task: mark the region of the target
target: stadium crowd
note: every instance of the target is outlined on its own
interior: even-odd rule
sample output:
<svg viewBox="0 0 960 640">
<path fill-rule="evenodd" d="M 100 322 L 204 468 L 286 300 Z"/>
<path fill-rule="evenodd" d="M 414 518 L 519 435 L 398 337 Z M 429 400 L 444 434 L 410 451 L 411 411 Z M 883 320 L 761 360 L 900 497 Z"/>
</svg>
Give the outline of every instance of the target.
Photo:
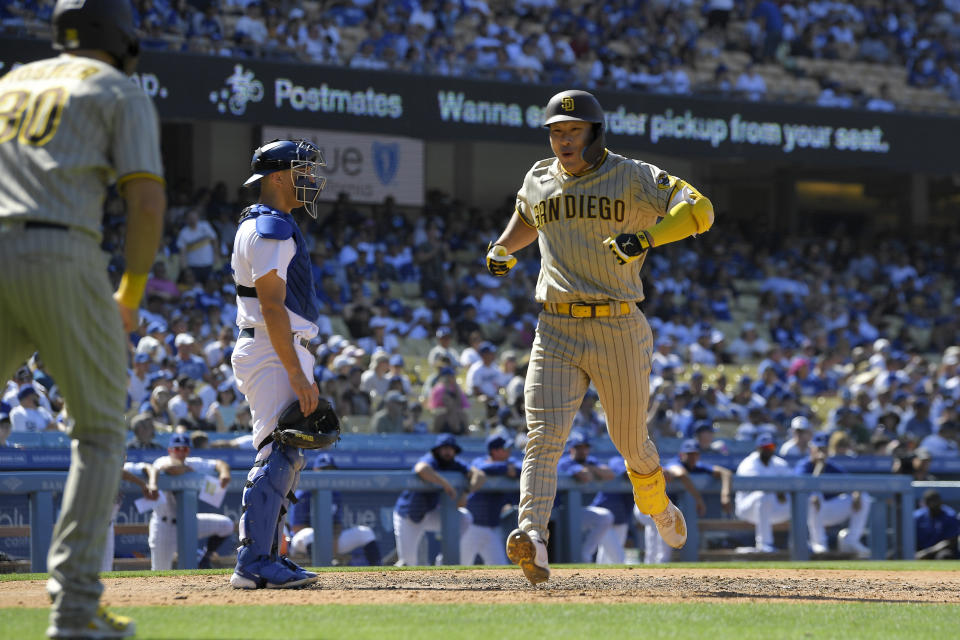
<svg viewBox="0 0 960 640">
<path fill-rule="evenodd" d="M 912 450 L 921 444 L 937 455 L 955 455 L 960 396 L 960 325 L 955 312 L 960 300 L 953 288 L 960 262 L 941 245 L 898 237 L 767 237 L 760 225 L 728 226 L 723 234 L 708 234 L 695 243 L 651 251 L 645 266 L 647 299 L 641 305 L 655 332 L 650 429 L 656 437 L 692 437 L 701 420 L 736 427 L 735 436 L 749 441 L 766 430 L 782 441 L 789 437 L 791 420 L 804 416 L 818 429 L 843 432 L 852 451 L 888 452 L 898 445 Z M 523 444 L 523 377 L 538 310 L 530 295 L 540 262 L 535 245 L 523 253 L 511 278 L 495 279 L 483 267 L 483 249 L 512 204 L 484 212 L 433 191 L 421 211 L 403 211 L 389 199 L 376 206 L 356 205 L 344 194 L 325 206 L 318 221 L 304 221 L 322 308 L 320 335 L 310 347 L 316 352 L 316 380 L 341 415 L 369 417 L 369 431 L 485 435 L 498 427 Z M 230 201 L 223 183 L 209 189 L 173 186 L 163 247 L 148 284 L 139 330 L 131 334 L 129 416 L 151 415 L 131 432 L 131 446 L 149 447 L 157 431 L 234 432 L 249 436 L 250 412 L 233 383 L 229 359 L 236 335 L 234 289 L 228 262 L 241 203 Z M 69 419 L 38 354 L 7 383 L 2 408 L 14 431 L 54 429 Z M 103 248 L 112 255 L 111 275 L 121 274 L 121 204 L 113 199 L 106 206 Z M 575 425 L 593 437 L 606 431 L 594 395 L 589 393 Z M 826 416 L 815 410 L 824 397 L 837 405 Z"/>
<path fill-rule="evenodd" d="M 958 259 L 940 244 L 902 237 L 766 233 L 762 224 L 731 224 L 720 233 L 650 252 L 645 266 L 647 299 L 641 304 L 656 336 L 649 427 L 657 440 L 684 439 L 677 459 L 665 462 L 681 480 L 682 466 L 714 472 L 715 466 L 698 467 L 693 453 L 742 455 L 757 443 L 794 462 L 823 451 L 840 466 L 845 457 L 874 454 L 892 456 L 892 471 L 929 481 L 932 459 L 959 457 L 960 329 L 956 315 Z M 422 210 L 402 209 L 389 200 L 373 206 L 355 204 L 344 194 L 323 206 L 318 220 L 303 219 L 322 308 L 319 336 L 312 344 L 321 391 L 344 417 L 371 433 L 429 433 L 482 437 L 521 452 L 525 440 L 522 382 L 538 310 L 530 295 L 540 262 L 535 245 L 522 252 L 510 278 L 496 279 L 486 273 L 482 258 L 487 241 L 511 211 L 512 201 L 493 211 L 472 208 L 439 192 L 430 192 Z M 238 213 L 247 202 L 230 200 L 225 185 L 196 190 L 185 184 L 172 186 L 163 246 L 150 278 L 139 328 L 130 335 L 129 448 L 163 451 L 175 440 L 196 448 L 250 447 L 250 409 L 235 386 L 229 361 L 236 336 L 235 291 L 228 264 Z M 0 407 L 0 448 L 14 432 L 65 430 L 71 421 L 38 353 L 6 382 Z M 593 527 L 583 554 L 616 561 L 629 511 L 622 512 L 615 497 L 601 496 L 585 513 Z M 570 451 L 606 435 L 603 411 L 591 389 L 576 415 Z M 122 272 L 122 205 L 110 199 L 105 208 L 103 245 L 114 279 Z M 854 539 L 840 549 L 864 556 L 868 550 Z M 756 550 L 769 550 L 758 529 Z M 651 549 L 649 558 L 669 559 L 661 550 Z M 924 521 L 943 517 L 936 505 Z"/>
<path fill-rule="evenodd" d="M 824 106 L 889 110 L 911 106 L 893 89 L 902 75 L 907 87 L 934 91 L 960 101 L 960 2 L 956 0 L 873 0 L 860 3 L 812 0 L 618 0 L 599 4 L 569 0 L 400 0 L 323 0 L 310 2 L 237 0 L 137 0 L 134 5 L 145 48 L 244 58 L 263 58 L 405 72 L 633 90 L 673 94 L 704 94 L 752 99 L 804 100 Z M 45 36 L 54 0 L 14 0 L 0 5 L 0 27 L 7 32 Z M 887 80 L 868 83 L 856 72 L 838 75 L 805 64 L 815 60 L 885 64 Z M 809 79 L 814 89 L 796 94 L 800 79 Z M 726 52 L 748 52 L 748 57 L 729 60 Z M 767 86 L 779 77 L 782 91 Z M 761 74 L 752 63 L 764 66 Z"/>
</svg>

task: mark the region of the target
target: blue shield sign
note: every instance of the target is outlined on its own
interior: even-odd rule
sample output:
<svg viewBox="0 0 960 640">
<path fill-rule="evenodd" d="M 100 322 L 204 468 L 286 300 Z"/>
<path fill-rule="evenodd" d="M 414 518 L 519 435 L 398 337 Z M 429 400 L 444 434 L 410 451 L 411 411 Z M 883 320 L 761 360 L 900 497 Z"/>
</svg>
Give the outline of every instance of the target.
<svg viewBox="0 0 960 640">
<path fill-rule="evenodd" d="M 378 178 L 383 185 L 389 184 L 395 176 L 398 168 L 399 160 L 399 143 L 388 143 L 372 142 L 372 148 L 374 165 Z"/>
</svg>

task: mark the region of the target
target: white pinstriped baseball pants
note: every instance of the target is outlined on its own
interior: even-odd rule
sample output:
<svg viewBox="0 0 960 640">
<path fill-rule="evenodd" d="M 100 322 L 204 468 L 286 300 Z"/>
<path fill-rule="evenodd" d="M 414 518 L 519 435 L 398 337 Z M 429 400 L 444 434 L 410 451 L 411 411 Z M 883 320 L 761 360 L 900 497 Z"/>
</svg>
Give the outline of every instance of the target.
<svg viewBox="0 0 960 640">
<path fill-rule="evenodd" d="M 640 474 L 651 473 L 659 467 L 659 457 L 655 444 L 649 439 L 646 424 L 653 335 L 647 322 L 638 309 L 627 315 L 599 318 L 574 318 L 541 311 L 525 383 L 525 401 L 528 435 L 520 482 L 519 528 L 547 540 L 547 527 L 557 487 L 557 463 L 562 454 L 576 412 L 592 380 L 606 414 L 608 431 L 613 442 L 631 470 Z"/>
<path fill-rule="evenodd" d="M 125 337 L 107 273 L 107 258 L 94 237 L 76 230 L 14 229 L 0 230 L 0 378 L 7 377 L 34 352 L 38 351 L 56 382 L 76 423 L 71 432 L 71 463 L 47 560 L 50 576 L 47 585 L 53 601 L 50 623 L 65 627 L 85 625 L 95 613 L 103 587 L 97 575 L 103 561 L 107 530 L 120 482 L 126 429 L 123 416 L 126 394 L 126 360 Z"/>
</svg>

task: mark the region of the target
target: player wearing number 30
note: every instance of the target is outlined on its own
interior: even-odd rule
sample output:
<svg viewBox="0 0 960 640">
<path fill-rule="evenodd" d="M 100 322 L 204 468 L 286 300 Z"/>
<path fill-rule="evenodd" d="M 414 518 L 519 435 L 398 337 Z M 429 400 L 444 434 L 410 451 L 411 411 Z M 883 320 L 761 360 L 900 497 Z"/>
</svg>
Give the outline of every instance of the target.
<svg viewBox="0 0 960 640">
<path fill-rule="evenodd" d="M 515 212 L 498 240 L 488 248 L 487 265 L 492 275 L 505 276 L 516 263 L 513 253 L 538 240 L 542 259 L 535 295 L 542 307 L 524 386 L 528 439 L 522 470 L 518 528 L 508 536 L 507 552 L 512 562 L 520 565 L 529 581 L 535 584 L 550 578 L 546 550 L 548 520 L 556 492 L 557 466 L 575 414 L 592 380 L 606 413 L 609 435 L 625 460 L 637 508 L 652 517 L 663 540 L 679 549 L 687 540 L 683 514 L 668 500 L 656 445 L 648 437 L 645 419 L 649 398 L 652 339 L 650 327 L 636 305 L 644 298 L 639 267 L 647 250 L 709 230 L 714 216 L 711 203 L 689 184 L 650 164 L 615 154 L 605 148 L 604 112 L 593 94 L 571 89 L 553 96 L 545 109 L 545 123 L 554 157 L 536 162 L 526 176 L 517 197 Z"/>
<path fill-rule="evenodd" d="M 58 0 L 52 11 L 53 45 L 61 55 L 16 67 L 0 79 L 0 379 L 6 379 L 33 351 L 38 351 L 56 380 L 76 423 L 71 429 L 71 463 L 47 561 L 52 605 L 47 636 L 57 638 L 123 638 L 135 634 L 135 622 L 98 606 L 103 587 L 98 578 L 115 496 L 119 488 L 123 459 L 127 356 L 126 333 L 137 328 L 137 312 L 161 235 L 166 204 L 157 115 L 151 100 L 129 77 L 137 64 L 139 45 L 129 0 Z M 107 256 L 101 249 L 103 205 L 108 186 L 114 184 L 126 203 L 125 272 L 115 293 L 107 274 Z"/>
</svg>

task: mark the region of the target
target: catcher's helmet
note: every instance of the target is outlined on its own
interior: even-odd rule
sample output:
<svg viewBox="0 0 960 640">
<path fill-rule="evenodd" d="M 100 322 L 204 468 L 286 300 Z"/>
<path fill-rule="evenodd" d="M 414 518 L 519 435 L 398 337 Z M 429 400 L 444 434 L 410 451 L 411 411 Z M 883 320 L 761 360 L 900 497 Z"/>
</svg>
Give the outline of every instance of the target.
<svg viewBox="0 0 960 640">
<path fill-rule="evenodd" d="M 129 75 L 134 71 L 139 53 L 139 41 L 134 24 L 129 0 L 57 0 L 52 16 L 54 50 L 67 51 L 82 49 L 95 49 L 105 51 L 115 58 L 117 68 Z"/>
<path fill-rule="evenodd" d="M 265 144 L 255 150 L 251 162 L 251 176 L 244 182 L 244 186 L 252 184 L 265 176 L 278 171 L 293 169 L 297 200 L 302 203 L 307 211 L 313 218 L 317 218 L 316 201 L 320 192 L 324 188 L 326 179 L 319 175 L 319 168 L 325 166 L 322 153 L 316 145 L 309 141 L 301 139 L 295 140 L 276 139 Z"/>
<path fill-rule="evenodd" d="M 553 96 L 547 104 L 544 115 L 544 128 L 554 123 L 565 121 L 581 121 L 593 123 L 594 141 L 586 147 L 581 154 L 584 160 L 589 165 L 593 165 L 602 158 L 605 147 L 605 114 L 597 99 L 590 93 L 580 90 L 566 90 Z"/>
</svg>

